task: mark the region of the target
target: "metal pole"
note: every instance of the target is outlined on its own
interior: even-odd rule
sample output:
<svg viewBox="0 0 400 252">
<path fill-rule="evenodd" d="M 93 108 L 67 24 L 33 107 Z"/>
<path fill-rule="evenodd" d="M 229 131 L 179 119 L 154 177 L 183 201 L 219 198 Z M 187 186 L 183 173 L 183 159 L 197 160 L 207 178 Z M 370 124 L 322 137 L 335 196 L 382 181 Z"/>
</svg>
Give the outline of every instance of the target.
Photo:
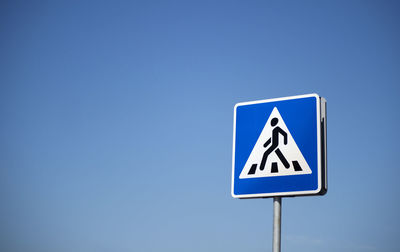
<svg viewBox="0 0 400 252">
<path fill-rule="evenodd" d="M 273 252 L 280 252 L 281 250 L 281 197 L 274 197 L 273 200 L 273 210 L 274 208 L 273 215 Z"/>
</svg>

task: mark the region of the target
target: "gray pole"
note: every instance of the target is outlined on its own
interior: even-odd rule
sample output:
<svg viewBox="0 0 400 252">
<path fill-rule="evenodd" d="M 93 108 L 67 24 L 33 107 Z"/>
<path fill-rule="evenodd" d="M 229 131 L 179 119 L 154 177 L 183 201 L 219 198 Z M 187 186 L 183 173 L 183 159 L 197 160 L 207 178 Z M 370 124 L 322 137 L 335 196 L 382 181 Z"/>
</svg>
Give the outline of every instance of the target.
<svg viewBox="0 0 400 252">
<path fill-rule="evenodd" d="M 281 250 L 281 197 L 274 197 L 273 200 L 273 247 L 273 252 L 280 252 Z"/>
</svg>

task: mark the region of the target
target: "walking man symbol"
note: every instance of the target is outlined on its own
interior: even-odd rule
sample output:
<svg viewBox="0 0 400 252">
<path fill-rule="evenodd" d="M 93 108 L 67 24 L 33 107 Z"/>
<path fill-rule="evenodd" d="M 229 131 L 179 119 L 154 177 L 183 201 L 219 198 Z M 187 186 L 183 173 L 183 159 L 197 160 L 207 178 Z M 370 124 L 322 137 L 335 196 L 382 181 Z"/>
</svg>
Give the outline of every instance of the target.
<svg viewBox="0 0 400 252">
<path fill-rule="evenodd" d="M 261 161 L 260 168 L 261 171 L 264 170 L 267 159 L 269 155 L 273 152 L 276 154 L 284 166 L 284 167 L 289 169 L 290 165 L 289 163 L 280 150 L 278 146 L 279 146 L 279 134 L 283 135 L 284 141 L 284 145 L 288 144 L 287 143 L 287 133 L 278 126 L 277 125 L 279 121 L 276 117 L 271 120 L 271 125 L 273 128 L 272 133 L 272 137 L 267 140 L 264 144 L 264 148 L 268 147 L 271 143 L 271 145 L 264 153 Z M 257 167 L 257 164 L 253 164 L 249 172 L 249 174 L 254 174 Z M 275 163 L 275 167 L 272 167 L 274 171 L 272 172 L 277 172 L 277 168 Z"/>
<path fill-rule="evenodd" d="M 285 167 L 285 168 L 289 168 L 291 166 L 290 165 L 278 147 L 279 145 L 279 134 L 281 134 L 284 138 L 284 143 L 286 146 L 287 142 L 287 133 L 284 131 L 278 126 L 276 126 L 278 123 L 278 118 L 273 118 L 271 121 L 271 126 L 274 127 L 272 131 L 272 137 L 267 140 L 263 146 L 266 147 L 272 142 L 271 146 L 266 150 L 263 156 L 260 166 L 260 170 L 264 170 L 267 159 L 270 154 L 271 154 L 274 150 L 278 157 Z"/>
</svg>

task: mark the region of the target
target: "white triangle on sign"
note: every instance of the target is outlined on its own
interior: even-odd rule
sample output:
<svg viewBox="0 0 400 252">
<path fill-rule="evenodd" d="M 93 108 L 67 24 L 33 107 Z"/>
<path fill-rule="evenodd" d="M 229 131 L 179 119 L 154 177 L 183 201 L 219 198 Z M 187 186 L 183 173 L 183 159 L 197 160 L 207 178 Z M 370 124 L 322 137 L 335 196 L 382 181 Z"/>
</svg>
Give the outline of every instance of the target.
<svg viewBox="0 0 400 252">
<path fill-rule="evenodd" d="M 296 175 L 311 174 L 312 172 L 309 166 L 298 147 L 280 114 L 276 106 L 272 111 L 244 167 L 239 177 L 241 179 L 266 177 Z M 264 169 L 260 168 L 262 162 L 264 156 Z M 285 143 L 285 132 L 287 135 L 287 142 Z M 275 137 L 273 137 L 273 130 L 275 133 Z M 274 123 L 270 123 L 274 118 Z M 264 155 L 267 156 L 265 161 Z"/>
</svg>

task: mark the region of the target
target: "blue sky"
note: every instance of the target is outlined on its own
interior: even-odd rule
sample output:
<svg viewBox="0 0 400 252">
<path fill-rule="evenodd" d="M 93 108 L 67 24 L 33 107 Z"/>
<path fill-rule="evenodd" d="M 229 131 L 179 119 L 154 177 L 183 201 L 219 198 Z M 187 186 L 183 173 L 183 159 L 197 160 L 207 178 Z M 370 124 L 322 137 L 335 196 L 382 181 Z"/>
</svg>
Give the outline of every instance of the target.
<svg viewBox="0 0 400 252">
<path fill-rule="evenodd" d="M 400 5 L 395 1 L 112 1 L 105 2 L 76 1 L 1 1 L 0 6 L 0 194 L 0 245 L 3 251 L 86 251 L 270 251 L 272 244 L 272 199 L 238 200 L 230 196 L 232 149 L 233 106 L 239 102 L 318 92 L 328 100 L 328 193 L 322 197 L 284 198 L 282 214 L 282 251 L 399 251 L 399 169 L 398 165 L 400 72 Z"/>
</svg>

